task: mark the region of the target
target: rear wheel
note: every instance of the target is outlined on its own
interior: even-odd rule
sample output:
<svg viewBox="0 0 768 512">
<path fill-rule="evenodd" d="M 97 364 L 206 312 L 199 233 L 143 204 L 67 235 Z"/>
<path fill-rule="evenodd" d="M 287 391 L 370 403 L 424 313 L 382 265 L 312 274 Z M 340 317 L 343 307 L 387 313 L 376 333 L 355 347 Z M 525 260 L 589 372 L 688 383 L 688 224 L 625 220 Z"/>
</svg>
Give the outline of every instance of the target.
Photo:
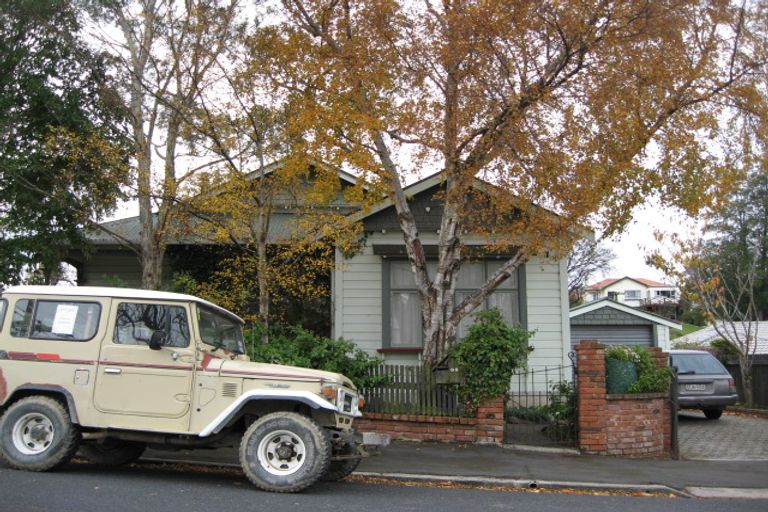
<svg viewBox="0 0 768 512">
<path fill-rule="evenodd" d="M 240 460 L 244 473 L 255 486 L 265 491 L 286 493 L 301 491 L 316 482 L 328 470 L 331 454 L 331 446 L 323 429 L 312 419 L 293 412 L 278 412 L 264 416 L 253 423 L 244 434 L 240 448 Z"/>
<path fill-rule="evenodd" d="M 723 409 L 715 408 L 706 408 L 702 410 L 704 414 L 707 419 L 714 420 L 718 419 L 722 416 L 723 412 Z"/>
<path fill-rule="evenodd" d="M 13 468 L 31 471 L 45 471 L 57 468 L 70 460 L 77 449 L 80 438 L 79 430 L 71 421 L 69 413 L 62 404 L 53 398 L 42 396 L 32 396 L 18 401 L 10 406 L 0 421 L 0 453 Z"/>
<path fill-rule="evenodd" d="M 111 440 L 108 440 L 103 443 L 84 444 L 80 449 L 80 454 L 88 460 L 93 463 L 106 466 L 116 466 L 130 463 L 136 461 L 144 452 L 146 448 L 145 443 Z"/>
</svg>

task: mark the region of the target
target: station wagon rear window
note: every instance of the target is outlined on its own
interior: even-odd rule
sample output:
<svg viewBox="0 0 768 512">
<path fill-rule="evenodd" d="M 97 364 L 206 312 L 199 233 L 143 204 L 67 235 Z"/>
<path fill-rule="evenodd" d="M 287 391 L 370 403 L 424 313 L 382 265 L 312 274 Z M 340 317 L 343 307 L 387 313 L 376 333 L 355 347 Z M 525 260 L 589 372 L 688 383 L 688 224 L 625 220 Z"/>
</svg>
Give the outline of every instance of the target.
<svg viewBox="0 0 768 512">
<path fill-rule="evenodd" d="M 679 374 L 727 374 L 728 372 L 716 358 L 710 354 L 706 353 L 700 354 L 676 354 L 670 358 L 672 366 L 676 366 Z"/>
<path fill-rule="evenodd" d="M 101 307 L 98 303 L 25 299 L 17 300 L 14 310 L 11 327 L 11 335 L 15 337 L 27 337 L 37 339 L 63 340 L 70 341 L 88 341 L 94 337 L 98 329 Z"/>
</svg>

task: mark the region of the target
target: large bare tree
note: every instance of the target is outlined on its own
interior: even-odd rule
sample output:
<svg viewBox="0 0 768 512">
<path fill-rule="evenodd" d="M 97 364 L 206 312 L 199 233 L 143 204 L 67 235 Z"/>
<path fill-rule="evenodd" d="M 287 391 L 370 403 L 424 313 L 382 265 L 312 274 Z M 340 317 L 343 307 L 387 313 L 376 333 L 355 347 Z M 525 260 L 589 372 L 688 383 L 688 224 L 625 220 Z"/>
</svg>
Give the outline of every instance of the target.
<svg viewBox="0 0 768 512">
<path fill-rule="evenodd" d="M 93 10 L 100 24 L 113 23 L 118 37 L 111 36 L 115 31 L 102 29 L 100 39 L 112 52 L 124 87 L 123 91 L 130 119 L 135 171 L 134 197 L 138 202 L 141 231 L 139 247 L 128 244 L 136 253 L 141 263 L 143 288 L 157 289 L 161 284 L 163 261 L 167 244 L 174 228 L 175 203 L 179 200 L 189 179 L 208 165 L 190 144 L 185 152 L 185 136 L 189 134 L 187 124 L 193 114 L 199 90 L 214 87 L 211 70 L 238 29 L 239 0 L 188 0 L 184 2 L 169 0 L 97 0 Z"/>
<path fill-rule="evenodd" d="M 757 66 L 749 37 L 756 22 L 748 2 L 741 7 L 725 0 L 622 1 L 588 0 L 578 2 L 437 0 L 372 2 L 348 0 L 282 0 L 284 22 L 266 29 L 252 50 L 269 64 L 277 98 L 284 99 L 293 115 L 288 129 L 303 136 L 306 152 L 334 164 L 354 169 L 393 200 L 422 307 L 425 363 L 439 361 L 456 338 L 458 324 L 525 261 L 535 255 L 564 256 L 587 223 L 607 234 L 620 230 L 630 218 L 632 208 L 653 194 L 692 213 L 714 198 L 727 171 L 707 149 L 707 138 L 717 127 L 719 99 L 736 92 L 749 92 L 749 80 Z M 428 274 L 423 238 L 403 190 L 405 184 L 424 169 L 442 170 L 444 209 L 439 232 L 437 270 L 433 277 Z M 508 248 L 513 255 L 476 292 L 457 303 L 453 299 L 458 274 L 467 256 L 464 246 L 468 236 L 484 236 L 493 248 Z M 478 177 L 492 184 L 481 193 L 475 185 Z"/>
</svg>

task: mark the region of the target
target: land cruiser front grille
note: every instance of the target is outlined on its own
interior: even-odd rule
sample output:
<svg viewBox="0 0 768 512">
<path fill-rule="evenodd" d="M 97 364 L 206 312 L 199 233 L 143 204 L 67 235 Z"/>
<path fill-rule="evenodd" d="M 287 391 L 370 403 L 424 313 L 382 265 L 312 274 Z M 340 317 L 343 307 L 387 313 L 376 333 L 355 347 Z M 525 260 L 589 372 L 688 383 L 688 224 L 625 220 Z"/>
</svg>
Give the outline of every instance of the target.
<svg viewBox="0 0 768 512">
<path fill-rule="evenodd" d="M 237 397 L 239 394 L 239 388 L 238 383 L 232 382 L 223 382 L 222 385 L 222 396 L 227 397 Z"/>
</svg>

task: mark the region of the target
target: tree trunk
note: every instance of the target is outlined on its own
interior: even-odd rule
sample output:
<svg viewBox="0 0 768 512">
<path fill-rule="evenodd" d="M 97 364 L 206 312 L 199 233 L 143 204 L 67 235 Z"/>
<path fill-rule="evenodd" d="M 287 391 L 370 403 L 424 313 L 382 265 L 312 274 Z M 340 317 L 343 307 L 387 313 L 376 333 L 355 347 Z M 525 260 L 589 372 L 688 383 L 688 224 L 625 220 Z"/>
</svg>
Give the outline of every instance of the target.
<svg viewBox="0 0 768 512">
<path fill-rule="evenodd" d="M 263 324 L 264 328 L 261 340 L 264 343 L 269 343 L 268 327 L 269 328 L 270 301 L 269 282 L 267 258 L 267 241 L 269 217 L 262 206 L 259 210 L 258 260 L 257 274 L 259 294 L 259 321 Z"/>
<path fill-rule="evenodd" d="M 752 362 L 749 355 L 741 354 L 739 356 L 739 362 L 741 377 L 741 386 L 745 404 L 748 407 L 753 407 L 754 404 L 753 399 L 752 374 Z"/>
</svg>

